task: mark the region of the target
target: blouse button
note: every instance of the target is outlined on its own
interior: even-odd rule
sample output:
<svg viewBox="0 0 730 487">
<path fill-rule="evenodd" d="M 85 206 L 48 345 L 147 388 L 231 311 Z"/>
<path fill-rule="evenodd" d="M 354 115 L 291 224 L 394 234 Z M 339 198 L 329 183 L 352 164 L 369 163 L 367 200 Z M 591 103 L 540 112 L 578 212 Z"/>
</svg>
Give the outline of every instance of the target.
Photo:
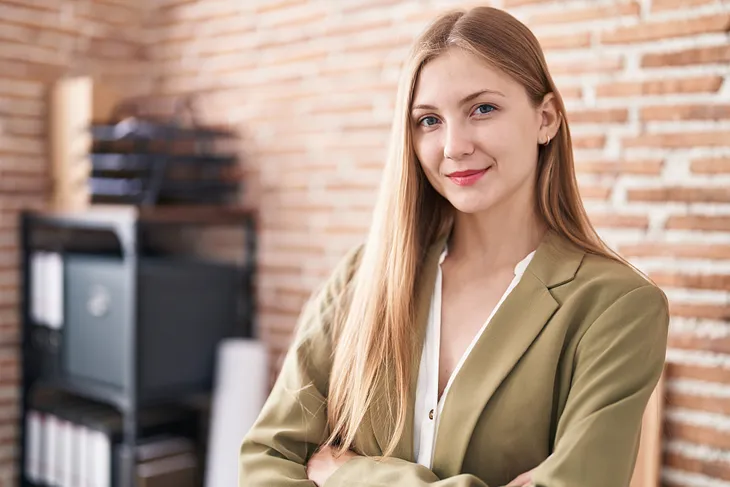
<svg viewBox="0 0 730 487">
<path fill-rule="evenodd" d="M 433 420 L 434 415 L 434 411 L 432 408 L 429 412 L 429 419 L 432 420 Z"/>
</svg>

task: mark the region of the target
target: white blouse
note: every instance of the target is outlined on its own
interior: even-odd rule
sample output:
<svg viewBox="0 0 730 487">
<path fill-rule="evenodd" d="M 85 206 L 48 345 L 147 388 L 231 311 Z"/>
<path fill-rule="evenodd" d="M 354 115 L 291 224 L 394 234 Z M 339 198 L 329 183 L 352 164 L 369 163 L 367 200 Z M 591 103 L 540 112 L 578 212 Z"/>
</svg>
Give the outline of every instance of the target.
<svg viewBox="0 0 730 487">
<path fill-rule="evenodd" d="M 414 452 L 418 463 L 430 469 L 431 467 L 437 429 L 444 402 L 452 383 L 471 351 L 502 303 L 520 280 L 536 251 L 532 252 L 516 265 L 514 271 L 514 278 L 485 322 L 464 353 L 448 381 L 440 400 L 438 398 L 440 336 L 441 334 L 441 305 L 443 276 L 441 266 L 447 254 L 446 248 L 441 254 L 433 293 L 419 370 L 417 386 L 414 420 Z"/>
</svg>

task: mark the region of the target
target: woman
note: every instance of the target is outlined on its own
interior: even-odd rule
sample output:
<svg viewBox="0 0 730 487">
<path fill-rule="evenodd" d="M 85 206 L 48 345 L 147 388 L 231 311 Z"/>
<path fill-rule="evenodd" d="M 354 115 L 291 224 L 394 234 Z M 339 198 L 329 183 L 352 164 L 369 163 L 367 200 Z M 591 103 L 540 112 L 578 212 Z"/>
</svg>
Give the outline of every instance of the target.
<svg viewBox="0 0 730 487">
<path fill-rule="evenodd" d="M 636 459 L 642 414 L 663 368 L 668 328 L 668 306 L 663 292 L 605 247 L 589 223 L 577 193 L 566 112 L 534 35 L 513 17 L 493 8 L 476 8 L 465 13 L 449 13 L 439 18 L 417 41 L 400 87 L 390 154 L 370 233 L 364 245 L 349 254 L 303 311 L 296 337 L 271 396 L 240 450 L 240 486 L 436 486 L 447 487 L 525 485 L 552 487 L 627 487 Z"/>
</svg>

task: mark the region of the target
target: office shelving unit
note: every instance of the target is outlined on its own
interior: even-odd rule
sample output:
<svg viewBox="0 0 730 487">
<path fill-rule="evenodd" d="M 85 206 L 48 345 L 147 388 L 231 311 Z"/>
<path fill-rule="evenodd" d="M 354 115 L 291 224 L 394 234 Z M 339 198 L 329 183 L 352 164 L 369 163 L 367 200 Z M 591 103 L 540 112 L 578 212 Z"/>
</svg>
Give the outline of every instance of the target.
<svg viewBox="0 0 730 487">
<path fill-rule="evenodd" d="M 65 376 L 60 358 L 64 348 L 64 331 L 35 324 L 31 311 L 30 297 L 32 289 L 31 254 L 38 249 L 49 249 L 63 254 L 77 242 L 77 232 L 106 232 L 116 240 L 125 278 L 132 286 L 127 305 L 135 311 L 139 281 L 140 259 L 144 257 L 146 232 L 151 229 L 160 230 L 171 227 L 204 225 L 233 226 L 244 231 L 243 265 L 239 266 L 242 290 L 239 305 L 239 323 L 229 336 L 251 337 L 255 335 L 255 288 L 256 237 L 255 212 L 245 208 L 216 206 L 160 207 L 140 207 L 111 208 L 107 211 L 88 211 L 72 213 L 27 212 L 21 215 L 20 233 L 22 286 L 20 311 L 22 332 L 22 371 L 18 474 L 20 487 L 48 487 L 32 483 L 25 475 L 27 427 L 26 414 L 33 405 L 33 397 L 38 391 L 55 390 L 114 408 L 122 417 L 121 463 L 119 467 L 122 480 L 112 487 L 134 487 L 135 451 L 140 432 L 139 417 L 142 408 L 163 404 L 178 404 L 189 407 L 205 402 L 211 390 L 143 390 L 139 356 L 145 344 L 140 342 L 145 336 L 139 325 L 136 312 L 129 314 L 125 325 L 130 330 L 131 339 L 126 348 L 124 363 L 128 369 L 123 371 L 128 381 L 124 387 Z"/>
</svg>

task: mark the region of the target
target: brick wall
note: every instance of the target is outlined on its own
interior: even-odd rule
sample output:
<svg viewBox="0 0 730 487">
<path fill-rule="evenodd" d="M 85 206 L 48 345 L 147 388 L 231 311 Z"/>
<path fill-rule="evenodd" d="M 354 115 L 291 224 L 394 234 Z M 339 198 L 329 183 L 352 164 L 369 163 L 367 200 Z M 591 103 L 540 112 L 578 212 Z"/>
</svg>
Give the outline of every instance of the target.
<svg viewBox="0 0 730 487">
<path fill-rule="evenodd" d="M 730 486 L 730 116 L 730 41 L 730 3 L 717 0 L 586 0 L 568 1 L 502 0 L 491 4 L 504 7 L 532 26 L 546 49 L 549 64 L 569 108 L 583 198 L 601 235 L 664 286 L 672 302 L 672 326 L 666 422 L 664 481 L 667 485 Z M 399 67 L 411 38 L 442 8 L 476 2 L 432 1 L 345 0 L 336 2 L 296 0 L 204 1 L 162 0 L 153 31 L 152 57 L 164 75 L 158 87 L 161 93 L 201 92 L 211 119 L 236 125 L 245 133 L 246 168 L 255 187 L 249 196 L 261 210 L 260 327 L 276 358 L 287 348 L 292 326 L 309 291 L 326 276 L 335 260 L 366 231 L 385 150 Z"/>
<path fill-rule="evenodd" d="M 47 203 L 49 186 L 46 129 L 46 88 L 52 80 L 69 73 L 91 74 L 107 82 L 141 93 L 149 89 L 143 50 L 144 2 L 135 0 L 1 0 L 0 5 L 0 487 L 14 486 L 15 469 L 18 408 L 17 403 L 19 378 L 18 355 L 19 332 L 18 319 L 19 276 L 18 272 L 17 215 L 21 208 L 42 208 Z"/>
<path fill-rule="evenodd" d="M 42 206 L 46 198 L 43 83 L 68 70 L 93 72 L 142 92 L 153 87 L 159 95 L 200 94 L 205 120 L 236 125 L 244 136 L 241 149 L 249 182 L 248 200 L 261 209 L 259 301 L 261 334 L 271 347 L 275 365 L 290 341 L 290 332 L 305 299 L 343 253 L 365 235 L 386 148 L 399 68 L 410 41 L 436 13 L 447 7 L 487 2 L 436 0 L 210 0 L 102 1 L 0 0 L 0 317 L 0 486 L 9 479 L 14 435 L 17 323 L 17 255 L 14 216 L 20 206 Z M 569 108 L 582 194 L 592 218 L 604 238 L 664 286 L 670 298 L 673 318 L 668 365 L 664 482 L 669 485 L 730 487 L 730 166 L 730 3 L 719 0 L 494 0 L 490 4 L 506 8 L 533 27 L 546 50 L 548 62 Z"/>
</svg>

